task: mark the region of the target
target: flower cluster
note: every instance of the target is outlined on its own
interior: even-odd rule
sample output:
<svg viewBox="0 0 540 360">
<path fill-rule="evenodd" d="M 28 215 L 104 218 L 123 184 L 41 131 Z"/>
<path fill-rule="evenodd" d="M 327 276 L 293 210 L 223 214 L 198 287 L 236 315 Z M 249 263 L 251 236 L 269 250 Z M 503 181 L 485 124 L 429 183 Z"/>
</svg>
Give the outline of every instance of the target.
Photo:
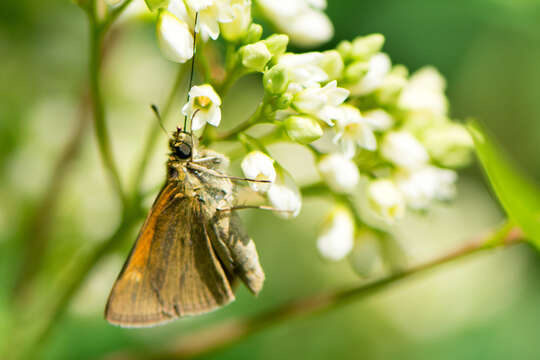
<svg viewBox="0 0 540 360">
<path fill-rule="evenodd" d="M 248 73 L 262 73 L 264 97 L 255 114 L 247 121 L 243 131 L 258 123 L 271 123 L 275 129 L 267 138 L 273 141 L 291 141 L 308 147 L 314 154 L 320 181 L 317 185 L 331 195 L 335 203 L 322 225 L 317 245 L 322 256 L 331 260 L 339 260 L 352 253 L 354 258 L 364 258 L 359 249 L 375 249 L 367 243 L 384 233 L 369 226 L 367 219 L 378 218 L 380 223 L 391 224 L 403 217 L 407 210 L 426 211 L 434 201 L 447 201 L 455 196 L 456 170 L 469 162 L 472 144 L 469 134 L 461 124 L 450 119 L 448 101 L 445 95 L 445 80 L 434 68 L 426 67 L 410 75 L 405 66 L 392 64 L 390 57 L 381 50 L 385 40 L 379 33 L 341 42 L 335 49 L 322 52 L 292 53 L 286 51 L 289 40 L 298 45 L 312 46 L 325 41 L 333 34 L 332 26 L 322 11 L 327 2 L 312 0 L 257 0 L 258 9 L 284 34 L 275 34 L 261 40 L 262 27 L 252 22 L 250 0 L 146 0 L 158 4 L 158 40 L 164 55 L 173 61 L 186 62 L 193 54 L 193 28 L 197 17 L 197 31 L 204 41 L 217 38 L 221 33 L 229 46 L 225 63 L 226 81 L 220 84 L 222 90 L 234 80 Z M 245 145 L 247 152 L 240 165 L 253 190 L 263 195 L 279 214 L 289 218 L 298 215 L 302 203 L 301 192 L 291 176 L 267 151 L 265 142 L 238 132 L 234 136 Z M 221 121 L 220 96 L 209 84 L 191 88 L 189 101 L 183 112 L 192 119 L 193 130 L 200 130 L 207 123 L 217 127 Z M 366 201 L 370 217 L 352 207 L 351 194 L 360 194 Z"/>
</svg>

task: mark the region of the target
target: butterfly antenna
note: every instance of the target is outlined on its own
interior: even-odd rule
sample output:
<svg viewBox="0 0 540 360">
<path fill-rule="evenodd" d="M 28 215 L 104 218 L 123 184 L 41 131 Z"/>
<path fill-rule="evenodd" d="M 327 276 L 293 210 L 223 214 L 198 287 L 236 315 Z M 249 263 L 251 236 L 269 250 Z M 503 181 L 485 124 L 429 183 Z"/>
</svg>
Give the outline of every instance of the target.
<svg viewBox="0 0 540 360">
<path fill-rule="evenodd" d="M 151 109 L 154 113 L 162 130 L 163 130 L 166 135 L 168 135 L 168 133 L 163 124 L 161 115 L 157 106 L 158 105 L 152 104 L 150 105 Z"/>
<path fill-rule="evenodd" d="M 193 53 L 191 67 L 191 71 L 190 75 L 188 91 L 187 96 L 187 103 L 189 103 L 190 99 L 190 91 L 192 87 L 193 83 L 194 71 L 195 62 L 196 50 L 197 32 L 198 20 L 199 13 L 197 12 L 196 12 L 194 25 L 193 36 L 194 41 L 193 42 Z M 187 123 L 188 117 L 186 113 L 184 120 L 184 130 L 187 129 Z M 191 128 L 191 118 L 190 121 L 190 133 L 192 133 Z"/>
</svg>

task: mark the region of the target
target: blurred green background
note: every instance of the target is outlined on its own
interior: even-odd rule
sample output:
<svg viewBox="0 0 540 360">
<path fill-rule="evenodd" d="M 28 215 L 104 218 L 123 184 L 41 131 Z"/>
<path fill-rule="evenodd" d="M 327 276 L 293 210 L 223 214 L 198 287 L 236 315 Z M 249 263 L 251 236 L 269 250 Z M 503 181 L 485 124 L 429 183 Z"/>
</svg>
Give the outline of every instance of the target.
<svg viewBox="0 0 540 360">
<path fill-rule="evenodd" d="M 540 359 L 540 346 L 537 339 L 540 328 L 540 260 L 533 250 L 523 246 L 449 265 L 425 276 L 403 283 L 365 301 L 352 303 L 329 313 L 294 320 L 258 334 L 230 348 L 206 357 L 210 359 L 491 359 Z M 397 62 L 415 70 L 424 65 L 434 65 L 446 76 L 452 116 L 459 118 L 475 117 L 489 128 L 520 166 L 538 179 L 540 171 L 540 2 L 533 0 L 408 0 L 377 1 L 331 0 L 327 9 L 336 29 L 335 41 L 324 48 L 331 48 L 340 40 L 375 32 L 386 35 L 385 51 Z M 85 15 L 68 0 L 24 0 L 0 2 L 0 226 L 0 352 L 6 348 L 7 335 L 15 326 L 25 328 L 8 299 L 19 265 L 23 239 L 28 237 L 28 223 L 43 195 L 61 150 L 77 125 L 78 109 L 86 77 L 88 37 Z M 192 331 L 224 319 L 253 314 L 302 295 L 359 283 L 359 279 L 346 262 L 327 264 L 318 257 L 315 244 L 317 226 L 330 203 L 308 199 L 298 220 L 285 221 L 264 213 L 244 213 L 247 227 L 257 244 L 267 276 L 265 289 L 257 300 L 241 287 L 236 302 L 218 312 L 152 329 L 128 330 L 112 327 L 103 320 L 102 313 L 106 297 L 136 234 L 126 241 L 121 250 L 100 262 L 43 346 L 42 359 L 95 359 L 121 349 L 154 349 Z M 156 46 L 153 22 L 125 21 L 107 60 L 103 82 L 115 154 L 125 180 L 129 180 L 145 134 L 154 122 L 147 104 L 162 103 L 173 82 L 175 67 L 162 58 Z M 49 249 L 41 254 L 44 263 L 31 297 L 46 304 L 54 298 L 57 278 L 64 275 L 69 264 L 110 234 L 119 220 L 119 206 L 105 177 L 90 126 L 84 133 L 83 146 L 70 170 L 56 210 L 52 214 Z M 450 249 L 466 238 L 498 223 L 503 216 L 477 168 L 473 167 L 461 173 L 458 198 L 452 205 L 436 206 L 427 216 L 411 215 L 395 229 L 396 237 L 406 250 L 412 263 L 427 260 Z M 224 100 L 225 127 L 249 114 L 260 93 L 244 89 L 256 87 L 254 79 L 247 79 Z M 163 180 L 166 138 L 162 136 L 145 183 L 149 189 Z M 180 117 L 181 98 L 166 125 L 171 129 Z M 276 146 L 274 151 L 282 156 L 292 150 L 286 146 Z M 40 321 L 41 313 L 34 309 L 33 319 Z M 307 171 L 300 180 L 309 181 L 311 174 Z"/>
</svg>

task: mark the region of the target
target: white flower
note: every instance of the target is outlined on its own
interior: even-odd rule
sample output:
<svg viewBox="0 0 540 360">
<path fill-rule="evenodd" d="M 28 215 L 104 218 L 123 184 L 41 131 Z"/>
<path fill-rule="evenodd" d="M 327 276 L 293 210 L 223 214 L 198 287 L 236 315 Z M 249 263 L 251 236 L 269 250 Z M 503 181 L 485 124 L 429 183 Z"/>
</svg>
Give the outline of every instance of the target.
<svg viewBox="0 0 540 360">
<path fill-rule="evenodd" d="M 434 67 L 426 67 L 419 70 L 411 76 L 410 80 L 401 93 L 397 104 L 402 108 L 408 110 L 420 110 L 427 111 L 435 115 L 446 115 L 448 108 L 448 102 L 444 92 L 446 86 L 445 81 L 441 74 Z"/>
<path fill-rule="evenodd" d="M 210 38 L 214 40 L 218 38 L 220 33 L 219 24 L 232 21 L 234 17 L 234 12 L 230 0 L 171 0 L 168 7 L 168 11 L 172 13 L 178 18 L 186 22 L 192 31 L 195 23 L 195 17 L 198 12 L 197 31 L 205 42 Z"/>
<path fill-rule="evenodd" d="M 377 144 L 375 136 L 367 123 L 361 115 L 358 109 L 350 105 L 344 105 L 340 106 L 341 114 L 336 118 L 337 129 L 337 133 L 333 140 L 335 143 L 339 143 L 345 156 L 350 159 L 355 155 L 357 146 L 373 151 L 377 149 Z"/>
<path fill-rule="evenodd" d="M 390 129 L 394 125 L 394 120 L 392 116 L 388 113 L 382 109 L 374 109 L 376 110 L 371 110 L 364 113 L 363 116 L 364 121 L 375 131 L 380 131 L 382 132 Z"/>
<path fill-rule="evenodd" d="M 233 17 L 233 21 L 221 23 L 221 31 L 225 39 L 229 41 L 237 41 L 244 37 L 252 21 L 251 14 L 251 0 L 231 0 L 231 6 Z"/>
<path fill-rule="evenodd" d="M 258 0 L 258 3 L 264 15 L 277 27 L 280 32 L 286 33 L 294 44 L 305 47 L 314 47 L 326 42 L 333 36 L 334 30 L 332 24 L 326 15 L 321 11 L 326 6 L 326 2 L 321 0 Z"/>
<path fill-rule="evenodd" d="M 242 170 L 248 179 L 263 180 L 274 182 L 276 178 L 276 172 L 274 166 L 274 160 L 260 151 L 252 151 L 243 158 L 241 165 Z M 249 182 L 252 189 L 256 191 L 265 192 L 269 189 L 271 184 L 267 183 L 263 183 Z"/>
<path fill-rule="evenodd" d="M 405 173 L 397 175 L 397 184 L 399 188 L 404 195 L 407 202 L 408 206 L 416 210 L 426 209 L 432 200 L 448 200 L 454 197 L 456 192 L 455 183 L 457 179 L 457 175 L 454 171 L 440 168 L 433 166 L 427 166 L 409 174 Z"/>
<path fill-rule="evenodd" d="M 187 24 L 171 13 L 167 11 L 162 11 L 159 16 L 157 25 L 158 39 L 158 43 L 162 52 L 167 59 L 176 62 L 183 63 L 190 59 L 193 55 L 193 36 Z"/>
<path fill-rule="evenodd" d="M 294 107 L 301 112 L 314 116 L 326 122 L 328 125 L 333 126 L 332 120 L 336 119 L 341 115 L 341 111 L 339 107 L 346 99 L 349 95 L 349 91 L 345 89 L 337 87 L 337 81 L 334 80 L 322 87 L 318 84 L 307 88 L 295 94 L 295 97 L 293 103 Z"/>
<path fill-rule="evenodd" d="M 192 87 L 189 93 L 189 101 L 183 108 L 183 114 L 187 116 L 191 119 L 191 130 L 195 131 L 201 129 L 207 123 L 214 126 L 219 126 L 221 119 L 221 109 L 220 111 L 221 100 L 218 94 L 214 90 L 211 85 L 206 84 L 204 85 Z"/>
<path fill-rule="evenodd" d="M 386 76 L 391 70 L 391 61 L 388 55 L 384 53 L 377 53 L 370 58 L 368 72 L 359 82 L 352 86 L 350 88 L 352 94 L 358 96 L 367 94 L 372 92 L 381 86 Z"/>
<path fill-rule="evenodd" d="M 301 54 L 286 53 L 279 57 L 278 63 L 286 68 L 289 72 L 289 78 L 292 83 L 297 85 L 308 86 L 328 80 L 328 74 L 322 69 L 320 65 L 324 58 L 324 54 L 317 52 L 310 52 Z"/>
<path fill-rule="evenodd" d="M 360 175 L 356 164 L 349 159 L 340 154 L 331 154 L 323 157 L 318 164 L 318 169 L 322 177 L 332 190 L 339 193 L 347 193 L 353 191 L 360 179 Z"/>
<path fill-rule="evenodd" d="M 387 179 L 377 179 L 368 184 L 367 194 L 371 208 L 377 214 L 384 219 L 390 222 L 402 218 L 405 212 L 405 202 L 402 194 L 393 182 Z"/>
<path fill-rule="evenodd" d="M 277 215 L 286 218 L 296 217 L 300 212 L 302 204 L 302 198 L 299 190 L 293 179 L 288 174 L 281 172 L 276 182 L 271 185 L 267 193 L 267 196 L 272 206 L 281 212 L 276 212 Z"/>
<path fill-rule="evenodd" d="M 429 161 L 429 156 L 426 150 L 420 142 L 412 135 L 408 132 L 404 131 L 389 132 L 384 138 L 381 145 L 381 155 L 386 159 L 398 166 L 405 169 L 412 170 L 417 169 L 425 165 Z"/>
<path fill-rule="evenodd" d="M 321 255 L 325 258 L 334 261 L 342 260 L 351 250 L 354 244 L 354 232 L 355 230 L 354 221 L 349 210 L 341 206 L 336 206 L 328 215 L 324 222 L 317 240 L 317 247 Z"/>
</svg>

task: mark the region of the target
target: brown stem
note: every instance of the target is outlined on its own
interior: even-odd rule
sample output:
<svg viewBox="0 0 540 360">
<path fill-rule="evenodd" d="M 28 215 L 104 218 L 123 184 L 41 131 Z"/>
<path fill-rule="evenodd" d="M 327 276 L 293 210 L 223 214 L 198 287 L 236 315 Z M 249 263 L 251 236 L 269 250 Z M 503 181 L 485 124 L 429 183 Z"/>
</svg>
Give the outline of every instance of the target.
<svg viewBox="0 0 540 360">
<path fill-rule="evenodd" d="M 471 255 L 489 249 L 501 246 L 508 246 L 520 243 L 523 235 L 519 228 L 504 227 L 503 230 L 491 232 L 487 235 L 481 236 L 450 252 L 429 262 L 416 266 L 402 272 L 394 274 L 371 283 L 345 289 L 317 294 L 294 300 L 263 313 L 248 318 L 230 320 L 190 334 L 177 341 L 175 345 L 164 352 L 145 354 L 144 355 L 130 353 L 118 354 L 107 359 L 121 360 L 134 359 L 156 360 L 163 359 L 189 359 L 204 355 L 234 344 L 255 333 L 293 318 L 310 315 L 327 311 L 386 289 L 398 282 L 439 266 Z M 498 243 L 493 243 L 493 238 L 499 238 Z"/>
</svg>

